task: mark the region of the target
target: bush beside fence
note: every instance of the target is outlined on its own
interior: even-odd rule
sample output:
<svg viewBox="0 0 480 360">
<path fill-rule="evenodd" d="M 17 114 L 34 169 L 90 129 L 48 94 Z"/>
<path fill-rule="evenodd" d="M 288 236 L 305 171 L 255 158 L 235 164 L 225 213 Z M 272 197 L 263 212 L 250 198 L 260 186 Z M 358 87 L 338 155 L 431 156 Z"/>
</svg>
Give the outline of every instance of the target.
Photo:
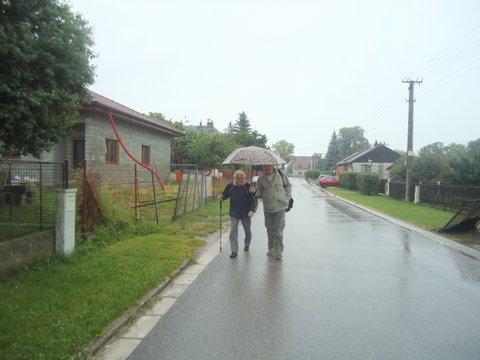
<svg viewBox="0 0 480 360">
<path fill-rule="evenodd" d="M 358 188 L 360 193 L 366 195 L 371 195 L 378 194 L 379 185 L 380 181 L 378 175 L 373 173 L 362 173 L 364 174 L 360 174 L 357 176 Z"/>
<path fill-rule="evenodd" d="M 358 190 L 358 179 L 359 173 L 351 172 L 344 172 L 346 173 L 341 173 L 339 179 L 340 179 L 341 187 L 351 190 Z"/>
</svg>

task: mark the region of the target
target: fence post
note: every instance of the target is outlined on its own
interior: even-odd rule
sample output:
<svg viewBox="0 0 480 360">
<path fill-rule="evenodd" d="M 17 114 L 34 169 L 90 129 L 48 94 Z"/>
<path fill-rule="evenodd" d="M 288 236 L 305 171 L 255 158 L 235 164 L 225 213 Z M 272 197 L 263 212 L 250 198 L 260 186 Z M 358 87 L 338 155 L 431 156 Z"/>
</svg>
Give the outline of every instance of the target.
<svg viewBox="0 0 480 360">
<path fill-rule="evenodd" d="M 82 214 L 83 228 L 83 232 L 86 233 L 87 229 L 87 218 L 88 214 L 87 203 L 87 197 L 86 199 L 87 193 L 87 160 L 83 160 L 83 209 Z"/>
<path fill-rule="evenodd" d="M 385 188 L 385 194 L 386 196 L 390 196 L 390 177 L 387 181 Z"/>
<path fill-rule="evenodd" d="M 139 220 L 138 203 L 138 182 L 137 169 L 137 165 L 135 162 L 134 167 L 134 187 L 135 187 L 134 191 L 134 195 L 135 199 L 134 198 L 135 204 L 135 220 Z"/>
<path fill-rule="evenodd" d="M 190 173 L 188 173 L 186 188 L 185 196 L 184 209 L 183 214 L 187 213 L 186 212 L 187 204 L 188 200 L 188 196 L 190 181 Z"/>
<path fill-rule="evenodd" d="M 39 191 L 40 195 L 40 229 L 43 229 L 43 180 L 42 163 L 39 163 L 39 179 L 40 187 Z"/>
<path fill-rule="evenodd" d="M 58 253 L 69 254 L 73 252 L 75 247 L 75 221 L 76 195 L 77 189 L 59 189 L 56 194 L 57 200 L 56 222 L 55 229 L 55 252 Z"/>
<path fill-rule="evenodd" d="M 420 201 L 420 193 L 421 189 L 419 185 L 415 185 L 415 191 L 414 200 L 414 204 L 418 204 Z"/>
<path fill-rule="evenodd" d="M 159 219 L 158 212 L 157 203 L 155 187 L 155 183 L 153 171 L 151 171 L 151 175 L 153 191 L 154 202 L 156 218 L 156 222 L 157 224 L 159 223 Z"/>
<path fill-rule="evenodd" d="M 182 180 L 178 185 L 177 197 L 175 203 L 174 213 L 172 219 L 173 220 L 177 218 L 177 213 L 180 200 L 181 189 L 183 182 Z"/>
<path fill-rule="evenodd" d="M 195 206 L 197 193 L 198 183 L 198 172 L 199 171 L 195 170 L 195 182 L 193 190 L 193 198 L 192 211 L 195 211 Z"/>
<path fill-rule="evenodd" d="M 64 163 L 64 173 L 63 171 L 64 179 L 64 185 L 65 189 L 68 189 L 69 187 L 69 164 L 68 160 L 65 160 Z"/>
</svg>

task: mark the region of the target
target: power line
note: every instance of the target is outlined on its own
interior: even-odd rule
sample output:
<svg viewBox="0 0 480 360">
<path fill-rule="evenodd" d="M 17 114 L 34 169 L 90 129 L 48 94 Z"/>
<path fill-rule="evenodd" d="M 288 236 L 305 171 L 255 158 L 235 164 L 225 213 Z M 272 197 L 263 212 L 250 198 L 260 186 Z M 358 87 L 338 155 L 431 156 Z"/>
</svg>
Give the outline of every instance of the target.
<svg viewBox="0 0 480 360">
<path fill-rule="evenodd" d="M 421 70 L 426 67 L 430 66 L 436 62 L 438 62 L 442 57 L 446 55 L 457 47 L 461 46 L 467 39 L 472 37 L 480 33 L 480 25 L 479 25 L 473 29 L 469 32 L 457 40 L 445 49 L 429 60 L 412 71 L 408 76 L 408 78 L 411 78 Z"/>
</svg>

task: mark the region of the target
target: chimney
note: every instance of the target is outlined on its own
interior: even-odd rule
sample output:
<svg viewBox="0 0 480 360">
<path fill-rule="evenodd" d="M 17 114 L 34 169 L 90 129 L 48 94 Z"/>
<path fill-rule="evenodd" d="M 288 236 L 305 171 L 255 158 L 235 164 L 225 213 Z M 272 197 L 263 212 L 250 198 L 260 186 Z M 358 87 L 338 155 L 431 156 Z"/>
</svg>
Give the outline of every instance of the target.
<svg viewBox="0 0 480 360">
<path fill-rule="evenodd" d="M 207 127 L 209 128 L 213 128 L 213 121 L 211 119 L 207 119 Z"/>
</svg>

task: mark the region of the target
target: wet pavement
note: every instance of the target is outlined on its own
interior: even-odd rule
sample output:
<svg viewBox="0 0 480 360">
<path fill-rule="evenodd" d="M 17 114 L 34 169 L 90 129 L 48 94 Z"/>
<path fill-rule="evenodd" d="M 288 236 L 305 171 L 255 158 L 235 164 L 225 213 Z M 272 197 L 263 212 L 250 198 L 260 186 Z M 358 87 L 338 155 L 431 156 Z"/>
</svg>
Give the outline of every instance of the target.
<svg viewBox="0 0 480 360">
<path fill-rule="evenodd" d="M 284 260 L 280 261 L 266 257 L 266 235 L 261 207 L 252 224 L 253 236 L 251 251 L 231 261 L 228 246 L 202 273 L 134 351 L 129 359 L 480 359 L 480 262 L 469 257 L 330 197 L 299 179 L 292 179 L 295 208 L 286 217 Z"/>
</svg>

